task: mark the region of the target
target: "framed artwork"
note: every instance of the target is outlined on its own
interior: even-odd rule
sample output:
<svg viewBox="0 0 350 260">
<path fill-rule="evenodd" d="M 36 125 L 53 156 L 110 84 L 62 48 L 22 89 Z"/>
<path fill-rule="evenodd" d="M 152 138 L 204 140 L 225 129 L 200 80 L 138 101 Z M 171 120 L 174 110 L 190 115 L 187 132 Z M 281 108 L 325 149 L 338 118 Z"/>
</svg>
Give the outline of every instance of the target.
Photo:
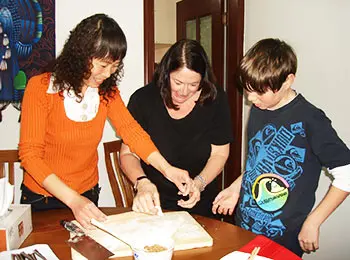
<svg viewBox="0 0 350 260">
<path fill-rule="evenodd" d="M 36 75 L 55 58 L 55 0 L 0 0 L 0 123 L 2 119 L 1 113 L 7 106 L 11 104 L 20 111 L 21 106 L 21 102 L 27 82 L 32 76 Z"/>
</svg>

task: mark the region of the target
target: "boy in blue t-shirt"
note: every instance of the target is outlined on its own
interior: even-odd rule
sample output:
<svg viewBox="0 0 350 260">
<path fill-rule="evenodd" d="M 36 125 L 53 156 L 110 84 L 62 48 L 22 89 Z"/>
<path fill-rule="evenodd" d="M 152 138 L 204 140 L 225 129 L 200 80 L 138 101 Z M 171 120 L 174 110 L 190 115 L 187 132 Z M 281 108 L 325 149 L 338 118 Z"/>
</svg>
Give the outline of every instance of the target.
<svg viewBox="0 0 350 260">
<path fill-rule="evenodd" d="M 346 199 L 350 191 L 350 151 L 338 136 L 324 112 L 310 103 L 301 95 L 291 88 L 294 81 L 297 68 L 297 58 L 292 48 L 283 41 L 276 39 L 265 39 L 256 43 L 246 54 L 241 61 L 239 71 L 239 81 L 246 94 L 248 100 L 253 103 L 250 113 L 247 130 L 248 140 L 248 147 L 245 172 L 227 188 L 218 194 L 213 203 L 212 212 L 231 215 L 236 207 L 235 223 L 240 226 L 255 233 L 264 235 L 284 246 L 300 256 L 305 252 L 315 252 L 319 247 L 319 230 L 321 225 L 338 206 Z M 322 167 L 326 167 L 334 179 L 326 195 L 313 211 L 315 200 L 315 195 Z"/>
</svg>

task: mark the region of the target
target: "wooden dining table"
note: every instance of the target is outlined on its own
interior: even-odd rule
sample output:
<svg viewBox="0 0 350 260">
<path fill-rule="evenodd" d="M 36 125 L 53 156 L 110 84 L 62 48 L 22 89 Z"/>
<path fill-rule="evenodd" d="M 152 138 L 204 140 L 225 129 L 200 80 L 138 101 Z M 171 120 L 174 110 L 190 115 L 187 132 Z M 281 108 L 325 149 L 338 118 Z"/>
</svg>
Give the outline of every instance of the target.
<svg viewBox="0 0 350 260">
<path fill-rule="evenodd" d="M 198 223 L 200 223 L 213 239 L 213 246 L 186 250 L 175 251 L 172 260 L 179 260 L 183 259 L 203 260 L 208 259 L 212 260 L 219 259 L 225 255 L 242 247 L 256 237 L 256 235 L 250 232 L 226 222 L 196 215 L 192 215 Z M 74 216 L 69 209 L 61 209 L 59 210 L 54 210 L 38 212 L 34 212 L 32 215 L 33 230 L 21 246 L 21 248 L 37 244 L 48 244 L 53 251 L 60 260 L 71 259 L 71 249 L 66 242 L 69 238 L 69 232 L 64 229 L 60 224 L 61 219 L 73 220 Z M 132 209 L 128 208 L 112 207 L 114 208 L 99 208 L 107 215 L 112 215 L 127 212 Z M 112 258 L 119 260 L 130 260 L 134 258 L 131 255 L 126 257 Z"/>
</svg>

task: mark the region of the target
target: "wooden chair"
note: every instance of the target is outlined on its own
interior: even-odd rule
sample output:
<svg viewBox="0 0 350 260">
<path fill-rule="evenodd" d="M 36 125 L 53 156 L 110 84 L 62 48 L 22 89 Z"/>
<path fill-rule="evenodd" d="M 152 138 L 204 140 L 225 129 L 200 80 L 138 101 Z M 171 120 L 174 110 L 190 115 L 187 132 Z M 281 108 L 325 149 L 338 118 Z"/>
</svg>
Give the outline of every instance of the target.
<svg viewBox="0 0 350 260">
<path fill-rule="evenodd" d="M 109 180 L 115 200 L 117 206 L 127 207 L 131 207 L 133 201 L 134 195 L 133 186 L 121 169 L 119 159 L 119 153 L 121 148 L 122 140 L 115 140 L 117 141 L 105 142 L 104 145 L 105 162 Z"/>
<path fill-rule="evenodd" d="M 18 150 L 0 150 L 0 178 L 6 177 L 4 175 L 6 167 L 7 165 L 7 170 L 9 178 L 9 182 L 13 185 L 14 185 L 14 181 L 15 177 L 14 167 L 15 163 L 19 163 L 20 162 L 18 152 Z"/>
<path fill-rule="evenodd" d="M 14 167 L 15 163 L 19 163 L 20 162 L 18 152 L 18 150 L 0 150 L 0 178 L 6 177 L 4 176 L 6 167 L 9 178 L 9 180 L 10 184 L 14 185 L 15 183 L 15 174 Z"/>
</svg>

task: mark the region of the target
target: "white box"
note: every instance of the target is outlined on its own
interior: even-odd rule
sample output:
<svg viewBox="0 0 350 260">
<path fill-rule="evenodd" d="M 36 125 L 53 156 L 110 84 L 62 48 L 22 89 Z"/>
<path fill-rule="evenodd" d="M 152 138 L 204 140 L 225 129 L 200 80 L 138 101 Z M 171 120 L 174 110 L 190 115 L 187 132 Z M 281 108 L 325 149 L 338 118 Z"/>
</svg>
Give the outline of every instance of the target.
<svg viewBox="0 0 350 260">
<path fill-rule="evenodd" d="M 32 224 L 31 205 L 23 204 L 16 205 L 10 205 L 10 211 L 7 215 L 0 219 L 0 252 L 8 250 L 18 249 L 20 246 L 32 231 Z"/>
</svg>

